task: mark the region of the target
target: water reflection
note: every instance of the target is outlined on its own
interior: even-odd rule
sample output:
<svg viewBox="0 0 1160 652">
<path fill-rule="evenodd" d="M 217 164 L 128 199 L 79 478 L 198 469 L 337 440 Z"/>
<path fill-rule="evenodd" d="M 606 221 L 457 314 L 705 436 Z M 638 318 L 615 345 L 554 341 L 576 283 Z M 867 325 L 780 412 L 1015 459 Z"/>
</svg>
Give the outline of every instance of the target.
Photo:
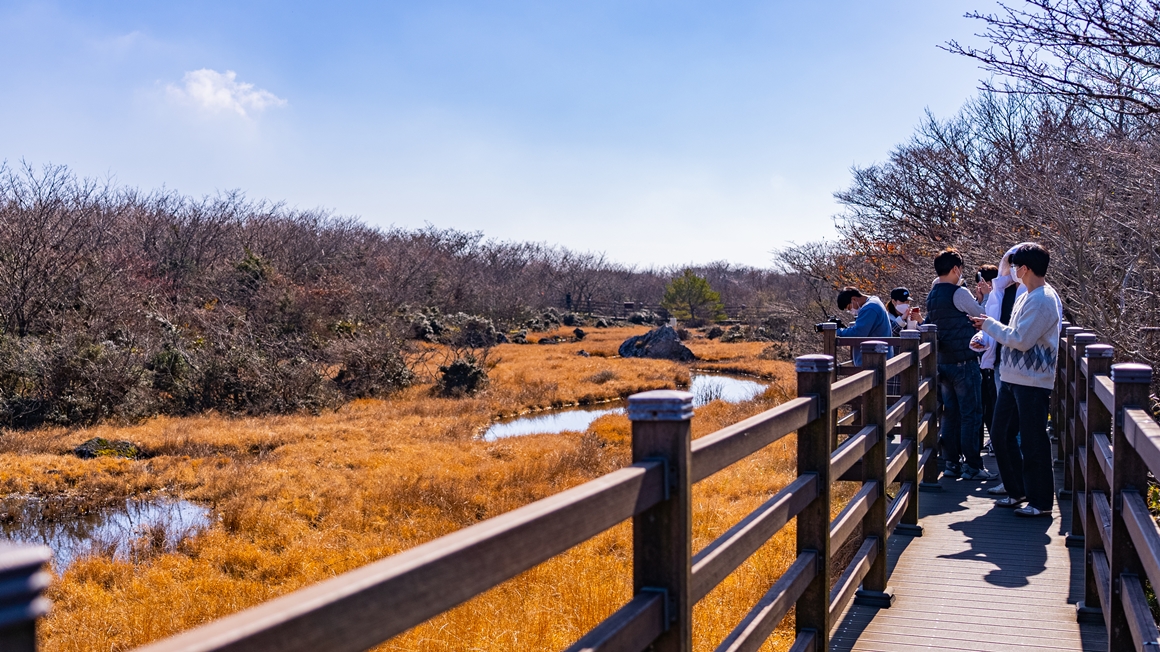
<svg viewBox="0 0 1160 652">
<path fill-rule="evenodd" d="M 563 432 L 583 432 L 598 418 L 607 414 L 619 414 L 624 412 L 623 406 L 611 407 L 569 408 L 533 416 L 522 417 L 494 424 L 483 435 L 484 441 L 493 441 L 503 438 L 536 434 L 555 434 Z M 689 390 L 694 396 L 694 405 L 701 406 L 715 400 L 736 403 L 752 400 L 766 390 L 768 383 L 716 374 L 692 374 Z"/>
<path fill-rule="evenodd" d="M 48 545 L 54 552 L 53 562 L 58 573 L 81 557 L 97 554 L 131 561 L 135 561 L 150 554 L 172 551 L 184 539 L 195 535 L 210 525 L 210 509 L 187 501 L 167 498 L 150 500 L 127 499 L 123 504 L 93 513 L 67 518 L 44 518 L 48 505 L 44 500 L 33 498 L 3 499 L 0 510 L 6 517 L 0 531 L 3 537 L 13 542 Z"/>
</svg>

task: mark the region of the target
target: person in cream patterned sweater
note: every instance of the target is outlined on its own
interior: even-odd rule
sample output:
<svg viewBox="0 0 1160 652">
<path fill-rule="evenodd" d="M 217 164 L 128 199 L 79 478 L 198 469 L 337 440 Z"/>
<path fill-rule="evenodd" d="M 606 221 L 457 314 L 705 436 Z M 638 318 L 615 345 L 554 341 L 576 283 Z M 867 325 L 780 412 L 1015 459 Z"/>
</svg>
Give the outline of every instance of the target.
<svg viewBox="0 0 1160 652">
<path fill-rule="evenodd" d="M 992 438 L 1002 481 L 1008 495 L 997 503 L 1002 506 L 1015 507 L 1018 516 L 1051 516 L 1054 499 L 1054 480 L 1050 444 L 1046 429 L 1050 394 L 1053 390 L 1058 356 L 1059 298 L 1045 279 L 1050 257 L 1047 250 L 1035 243 L 1025 243 L 1017 248 L 1009 257 L 1012 279 L 1027 289 L 1016 302 L 1007 326 L 991 317 L 972 318 L 972 323 L 1002 346 L 999 364 L 999 375 L 1002 380 L 996 401 Z"/>
</svg>

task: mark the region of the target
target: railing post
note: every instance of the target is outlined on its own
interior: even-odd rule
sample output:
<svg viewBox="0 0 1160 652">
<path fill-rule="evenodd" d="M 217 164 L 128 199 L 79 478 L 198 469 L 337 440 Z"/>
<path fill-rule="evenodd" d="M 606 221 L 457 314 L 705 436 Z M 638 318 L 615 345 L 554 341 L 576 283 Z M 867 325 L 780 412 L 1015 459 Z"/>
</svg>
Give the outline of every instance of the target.
<svg viewBox="0 0 1160 652">
<path fill-rule="evenodd" d="M 42 569 L 51 557 L 51 551 L 45 546 L 27 547 L 0 543 L 0 649 L 4 652 L 36 652 L 36 620 L 48 613 L 50 602 L 41 595 L 50 582 L 50 575 Z"/>
<path fill-rule="evenodd" d="M 1063 425 L 1066 432 L 1065 488 L 1059 491 L 1059 500 L 1072 497 L 1072 528 L 1066 539 L 1067 547 L 1082 547 L 1084 532 L 1082 518 L 1080 511 L 1081 499 L 1077 495 L 1086 492 L 1086 485 L 1078 453 L 1082 443 L 1087 441 L 1085 427 L 1079 407 L 1087 398 L 1087 378 L 1081 371 L 1081 362 L 1085 356 L 1086 347 L 1097 343 L 1097 337 L 1091 333 L 1084 332 L 1076 335 L 1074 339 L 1075 352 L 1071 362 L 1075 383 Z M 1067 485 L 1071 487 L 1071 491 L 1066 490 Z"/>
<path fill-rule="evenodd" d="M 1056 437 L 1056 456 L 1055 465 L 1063 467 L 1064 472 L 1063 487 L 1059 496 L 1063 498 L 1070 496 L 1072 488 L 1072 481 L 1068 459 L 1071 450 L 1070 441 L 1071 432 L 1069 428 L 1070 420 L 1074 414 L 1075 398 L 1072 387 L 1077 375 L 1076 359 L 1073 349 L 1076 337 L 1084 331 L 1083 327 L 1069 326 L 1064 330 L 1065 344 L 1062 355 L 1057 354 L 1057 358 L 1065 369 L 1065 374 L 1063 392 L 1060 398 L 1060 422 L 1053 432 Z"/>
<path fill-rule="evenodd" d="M 830 460 L 834 424 L 832 416 L 831 397 L 832 375 L 836 364 L 832 355 L 816 354 L 798 357 L 795 362 L 797 377 L 797 393 L 799 397 L 812 396 L 817 400 L 817 417 L 797 432 L 797 472 L 799 476 L 810 474 L 817 476 L 817 497 L 797 515 L 796 520 L 797 555 L 810 551 L 816 552 L 818 565 L 816 575 L 796 603 L 796 632 L 811 631 L 815 634 L 815 652 L 828 652 L 829 633 L 831 485 Z"/>
<path fill-rule="evenodd" d="M 1049 433 L 1052 441 L 1058 441 L 1062 408 L 1062 397 L 1066 389 L 1066 356 L 1064 352 L 1067 352 L 1066 333 L 1067 328 L 1071 327 L 1071 323 L 1067 321 L 1062 321 L 1059 335 L 1056 372 L 1056 390 L 1051 393 L 1049 401 L 1049 414 L 1050 418 Z"/>
<path fill-rule="evenodd" d="M 823 354 L 831 357 L 835 361 L 832 377 L 833 381 L 837 379 L 837 369 L 836 365 L 837 353 L 836 337 L 837 339 L 837 324 L 832 322 L 824 322 L 816 325 L 816 330 L 822 333 L 823 343 Z"/>
<path fill-rule="evenodd" d="M 1147 495 L 1148 468 L 1127 438 L 1124 427 L 1126 407 L 1138 407 L 1147 409 L 1151 379 L 1151 367 L 1138 363 L 1122 363 L 1111 366 L 1111 376 L 1115 389 L 1113 458 L 1110 501 L 1113 509 L 1109 561 L 1112 588 L 1109 608 L 1108 638 L 1110 650 L 1130 650 L 1135 646 L 1121 597 L 1121 574 L 1128 573 L 1144 576 L 1143 569 L 1123 519 L 1123 494 L 1125 490 L 1135 490 Z"/>
<path fill-rule="evenodd" d="M 669 629 L 654 641 L 651 649 L 660 652 L 692 652 L 691 561 L 692 557 L 691 506 L 691 419 L 693 415 L 693 394 L 684 391 L 657 390 L 632 395 L 628 403 L 628 416 L 632 423 L 632 462 L 664 461 L 669 482 L 667 499 L 633 518 L 634 594 L 646 591 L 666 592 Z"/>
<path fill-rule="evenodd" d="M 937 370 L 938 343 L 937 336 L 937 324 L 923 324 L 919 326 L 922 343 L 931 345 L 931 352 L 923 367 L 924 378 L 930 380 L 930 389 L 923 403 L 924 413 L 932 415 L 922 449 L 931 451 L 926 464 L 922 470 L 920 489 L 924 491 L 941 491 L 942 487 L 939 481 L 940 468 L 939 463 L 939 435 L 941 428 L 941 392 Z"/>
<path fill-rule="evenodd" d="M 1113 357 L 1113 347 L 1105 344 L 1092 344 L 1085 347 L 1085 355 L 1088 360 L 1088 382 L 1085 396 L 1088 410 L 1087 422 L 1082 442 L 1085 448 L 1082 463 L 1084 471 L 1080 474 L 1086 477 L 1084 493 L 1073 493 L 1073 502 L 1079 506 L 1083 530 L 1087 535 L 1083 538 L 1084 554 L 1084 599 L 1077 604 L 1077 621 L 1088 623 L 1103 623 L 1104 619 L 1095 576 L 1092 566 L 1092 551 L 1104 551 L 1102 537 L 1096 529 L 1101 527 L 1092 502 L 1092 493 L 1098 491 L 1110 497 L 1110 479 L 1103 477 L 1102 467 L 1096 460 L 1097 451 L 1093 439 L 1094 433 L 1111 433 L 1111 414 L 1096 393 L 1095 377 L 1109 374 Z"/>
<path fill-rule="evenodd" d="M 913 363 L 902 372 L 900 380 L 900 392 L 903 397 L 909 395 L 915 397 L 914 407 L 902 418 L 900 444 L 912 446 L 912 453 L 900 473 L 898 481 L 903 484 L 910 483 L 911 487 L 906 509 L 900 522 L 895 528 L 895 533 L 921 537 L 923 529 L 918 523 L 918 492 L 920 476 L 920 465 L 921 445 L 918 437 L 919 421 L 922 411 L 922 403 L 917 400 L 921 379 L 919 353 L 921 334 L 918 330 L 903 330 L 901 334 L 902 342 L 901 350 L 912 355 Z"/>
<path fill-rule="evenodd" d="M 863 456 L 863 483 L 876 482 L 878 486 L 877 499 L 870 507 L 862 522 L 862 532 L 866 538 L 878 538 L 877 554 L 855 597 L 855 604 L 889 608 L 895 599 L 893 593 L 887 586 L 887 545 L 888 541 L 887 520 L 889 501 L 886 492 L 887 454 L 889 435 L 885 428 L 887 410 L 886 363 L 890 348 L 885 342 L 870 340 L 861 343 L 860 348 L 864 369 L 875 371 L 876 385 L 863 395 L 864 424 L 878 426 L 878 440 Z"/>
</svg>

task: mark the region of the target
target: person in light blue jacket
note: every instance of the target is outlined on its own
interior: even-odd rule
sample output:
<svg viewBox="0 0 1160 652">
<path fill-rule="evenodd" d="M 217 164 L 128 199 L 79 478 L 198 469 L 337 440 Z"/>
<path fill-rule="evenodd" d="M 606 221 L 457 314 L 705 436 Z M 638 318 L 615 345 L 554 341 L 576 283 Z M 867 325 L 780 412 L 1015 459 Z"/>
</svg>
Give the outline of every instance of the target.
<svg viewBox="0 0 1160 652">
<path fill-rule="evenodd" d="M 837 329 L 837 337 L 889 338 L 893 335 L 890 317 L 882 301 L 876 296 L 866 296 L 856 288 L 846 287 L 839 292 L 837 298 L 837 307 L 841 310 L 848 311 L 855 317 L 855 321 L 850 327 Z M 862 366 L 860 347 L 853 347 L 853 362 L 855 366 Z"/>
</svg>

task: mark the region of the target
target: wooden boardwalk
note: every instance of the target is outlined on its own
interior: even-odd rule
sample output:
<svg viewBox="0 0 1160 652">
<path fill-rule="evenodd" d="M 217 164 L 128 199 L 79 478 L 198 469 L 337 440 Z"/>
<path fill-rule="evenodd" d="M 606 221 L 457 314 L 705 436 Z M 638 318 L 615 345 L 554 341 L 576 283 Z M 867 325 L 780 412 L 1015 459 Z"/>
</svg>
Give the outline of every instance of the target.
<svg viewBox="0 0 1160 652">
<path fill-rule="evenodd" d="M 852 605 L 838 621 L 830 648 L 835 651 L 902 652 L 910 650 L 942 650 L 992 652 L 1000 650 L 1038 650 L 1107 651 L 1106 634 L 1102 625 L 1077 625 L 1074 604 L 1082 598 L 1082 548 L 1067 548 L 1063 538 L 1070 529 L 1070 502 L 1064 502 L 1066 517 L 1061 517 L 1058 502 L 1052 520 L 1014 517 L 1009 508 L 997 507 L 984 490 L 998 483 L 943 479 L 944 492 L 923 492 L 920 503 L 923 537 L 894 536 L 889 539 L 888 561 L 896 600 L 890 610 Z M 983 457 L 990 470 L 996 471 L 993 457 Z M 1056 466 L 1057 484 L 1063 472 Z"/>
</svg>

